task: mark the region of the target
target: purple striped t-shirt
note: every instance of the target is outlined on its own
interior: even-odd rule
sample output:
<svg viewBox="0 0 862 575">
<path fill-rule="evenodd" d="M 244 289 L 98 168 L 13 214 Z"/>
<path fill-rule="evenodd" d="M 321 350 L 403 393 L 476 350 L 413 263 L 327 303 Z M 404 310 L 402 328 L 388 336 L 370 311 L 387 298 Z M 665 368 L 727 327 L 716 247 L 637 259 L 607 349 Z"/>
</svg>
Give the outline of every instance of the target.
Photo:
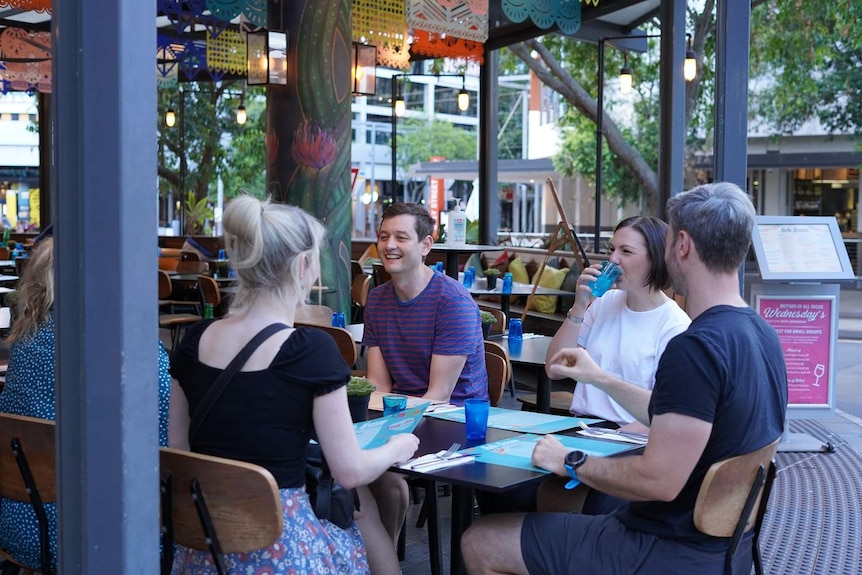
<svg viewBox="0 0 862 575">
<path fill-rule="evenodd" d="M 394 392 L 417 396 L 427 393 L 432 355 L 467 355 L 467 361 L 450 398 L 451 404 L 460 405 L 468 398 L 488 399 L 487 380 L 480 315 L 476 303 L 460 283 L 442 273 L 434 273 L 430 282 L 415 299 L 405 302 L 398 301 L 391 281 L 369 291 L 364 316 L 365 322 L 363 344 L 368 347 L 379 346 L 392 381 Z"/>
</svg>

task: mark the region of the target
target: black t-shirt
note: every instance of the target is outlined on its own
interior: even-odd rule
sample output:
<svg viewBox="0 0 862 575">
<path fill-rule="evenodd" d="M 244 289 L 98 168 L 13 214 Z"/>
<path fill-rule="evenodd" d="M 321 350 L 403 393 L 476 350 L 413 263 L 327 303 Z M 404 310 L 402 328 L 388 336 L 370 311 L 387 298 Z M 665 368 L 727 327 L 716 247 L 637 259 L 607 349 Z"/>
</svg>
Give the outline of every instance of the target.
<svg viewBox="0 0 862 575">
<path fill-rule="evenodd" d="M 633 502 L 619 511 L 621 520 L 629 528 L 712 548 L 727 540 L 716 540 L 699 532 L 693 524 L 693 509 L 702 480 L 709 466 L 717 461 L 758 450 L 776 439 L 782 434 L 787 401 L 786 370 L 780 343 L 773 329 L 750 308 L 716 306 L 699 315 L 687 330 L 670 341 L 659 363 L 649 408 L 650 418 L 665 413 L 683 414 L 713 423 L 713 430 L 702 456 L 678 497 L 672 502 Z"/>
<path fill-rule="evenodd" d="M 312 410 L 314 397 L 324 395 L 344 385 L 349 381 L 350 371 L 331 337 L 323 331 L 310 328 L 300 328 L 289 336 L 267 369 L 258 371 L 239 371 L 225 389 L 201 424 L 195 442 L 194 451 L 209 455 L 239 460 L 263 466 L 271 472 L 280 488 L 300 487 L 305 484 L 304 473 L 307 444 L 313 430 Z M 171 357 L 171 374 L 180 384 L 188 401 L 190 417 L 222 370 L 203 364 L 198 358 L 199 340 L 211 321 L 202 321 L 189 328 L 180 345 Z"/>
</svg>

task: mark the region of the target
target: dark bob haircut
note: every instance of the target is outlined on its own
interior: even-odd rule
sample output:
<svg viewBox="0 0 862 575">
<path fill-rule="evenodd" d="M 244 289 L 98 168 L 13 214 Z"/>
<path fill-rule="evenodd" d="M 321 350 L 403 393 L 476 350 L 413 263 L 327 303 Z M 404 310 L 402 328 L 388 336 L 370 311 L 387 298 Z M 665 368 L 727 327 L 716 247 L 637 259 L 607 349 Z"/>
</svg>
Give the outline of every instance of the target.
<svg viewBox="0 0 862 575">
<path fill-rule="evenodd" d="M 670 279 L 665 260 L 665 249 L 668 224 L 658 218 L 650 216 L 634 216 L 621 221 L 616 227 L 614 231 L 629 227 L 635 229 L 644 237 L 651 264 L 649 273 L 643 285 L 655 290 L 664 290 L 670 286 Z"/>
</svg>

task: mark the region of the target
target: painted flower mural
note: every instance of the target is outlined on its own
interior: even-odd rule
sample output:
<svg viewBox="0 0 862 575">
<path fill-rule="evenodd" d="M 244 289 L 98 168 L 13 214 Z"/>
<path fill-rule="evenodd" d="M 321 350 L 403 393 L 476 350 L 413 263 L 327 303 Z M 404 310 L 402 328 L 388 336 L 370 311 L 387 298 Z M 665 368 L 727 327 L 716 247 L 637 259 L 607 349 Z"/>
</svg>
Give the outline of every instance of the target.
<svg viewBox="0 0 862 575">
<path fill-rule="evenodd" d="M 334 161 L 337 153 L 336 140 L 329 132 L 304 120 L 295 131 L 291 151 L 293 158 L 299 165 L 320 169 L 326 166 Z"/>
</svg>

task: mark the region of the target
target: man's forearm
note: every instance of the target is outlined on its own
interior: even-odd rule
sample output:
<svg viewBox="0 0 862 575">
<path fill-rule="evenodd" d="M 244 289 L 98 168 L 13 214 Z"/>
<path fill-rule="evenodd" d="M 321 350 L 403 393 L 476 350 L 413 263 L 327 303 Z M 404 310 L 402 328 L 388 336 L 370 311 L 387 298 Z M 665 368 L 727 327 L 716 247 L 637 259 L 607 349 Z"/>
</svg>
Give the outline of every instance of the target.
<svg viewBox="0 0 862 575">
<path fill-rule="evenodd" d="M 648 410 L 651 394 L 651 390 L 645 389 L 604 372 L 603 376 L 591 383 L 606 393 L 618 403 L 638 421 L 648 427 L 650 426 Z"/>
</svg>

